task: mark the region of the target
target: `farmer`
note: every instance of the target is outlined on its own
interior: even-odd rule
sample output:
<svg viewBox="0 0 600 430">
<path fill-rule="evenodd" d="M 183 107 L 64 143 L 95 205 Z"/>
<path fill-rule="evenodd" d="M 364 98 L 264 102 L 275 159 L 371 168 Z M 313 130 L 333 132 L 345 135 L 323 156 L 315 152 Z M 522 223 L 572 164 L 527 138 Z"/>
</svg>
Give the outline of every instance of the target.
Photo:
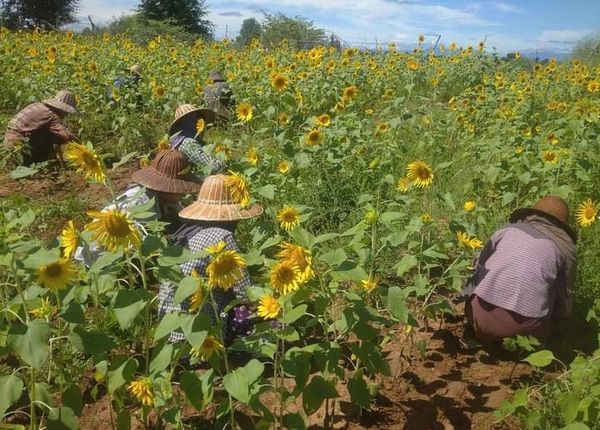
<svg viewBox="0 0 600 430">
<path fill-rule="evenodd" d="M 215 123 L 215 112 L 207 109 L 198 108 L 190 104 L 182 104 L 176 110 L 175 115 L 175 119 L 171 125 L 169 131 L 171 148 L 176 149 L 181 152 L 192 165 L 196 166 L 203 176 L 217 173 L 224 169 L 227 165 L 222 161 L 212 157 L 203 150 L 203 142 L 202 137 L 206 128 L 210 124 Z"/>
<path fill-rule="evenodd" d="M 202 185 L 197 201 L 183 209 L 179 215 L 186 223 L 170 237 L 171 243 L 185 247 L 194 252 L 208 251 L 208 255 L 180 265 L 183 274 L 188 276 L 192 274 L 206 279 L 215 301 L 217 313 L 226 318 L 225 333 L 225 340 L 230 341 L 239 336 L 248 334 L 250 324 L 248 320 L 249 312 L 245 305 L 239 305 L 227 314 L 223 315 L 224 308 L 235 298 L 247 303 L 246 289 L 252 284 L 245 264 L 230 254 L 237 254 L 239 250 L 234 236 L 237 223 L 241 220 L 259 216 L 264 210 L 258 204 L 246 209 L 234 201 L 226 184 L 226 176 L 220 174 L 207 177 Z M 216 318 L 213 308 L 212 300 L 208 297 L 208 289 L 203 292 L 199 301 L 187 300 L 179 305 L 174 304 L 177 283 L 165 282 L 160 286 L 158 311 L 161 318 L 168 312 L 191 311 L 199 310 L 211 316 L 212 324 L 216 325 Z M 209 264 L 219 258 L 224 259 L 220 262 L 222 270 L 207 270 Z M 173 342 L 185 339 L 183 333 L 172 332 L 169 339 Z"/>
<path fill-rule="evenodd" d="M 213 82 L 203 88 L 203 99 L 207 107 L 217 113 L 218 119 L 226 121 L 231 117 L 231 111 L 234 102 L 233 98 L 233 94 L 227 82 L 218 71 L 214 70 L 209 73 L 209 79 Z"/>
<path fill-rule="evenodd" d="M 115 79 L 114 80 L 112 85 L 107 90 L 106 98 L 111 102 L 117 103 L 128 94 L 132 94 L 134 97 L 135 104 L 139 111 L 142 107 L 143 103 L 143 99 L 139 89 L 139 84 L 141 81 L 141 75 L 142 69 L 140 65 L 136 64 L 123 69 L 128 74 L 125 76 L 121 76 Z"/>
<path fill-rule="evenodd" d="M 146 212 L 151 212 L 152 216 L 148 217 L 148 221 L 155 220 L 167 223 L 165 233 L 171 233 L 179 227 L 180 223 L 178 213 L 182 208 L 180 201 L 186 194 L 197 192 L 200 188 L 200 180 L 189 173 L 190 165 L 182 154 L 175 150 L 169 149 L 159 152 L 150 166 L 141 169 L 133 173 L 132 178 L 135 183 L 130 185 L 124 192 L 115 199 L 114 203 L 104 208 L 103 211 L 119 208 L 128 212 L 137 207 L 147 204 L 154 198 L 154 205 Z M 100 256 L 101 252 L 96 245 L 85 248 L 80 246 L 75 253 L 75 258 L 80 261 L 84 261 L 88 264 L 93 262 Z M 145 234 L 145 229 L 138 223 L 138 228 Z"/>
<path fill-rule="evenodd" d="M 475 272 L 465 287 L 465 294 L 469 296 L 466 306 L 466 316 L 476 335 L 481 341 L 497 341 L 518 335 L 532 335 L 543 339 L 550 334 L 551 324 L 558 319 L 567 317 L 571 314 L 572 302 L 571 293 L 574 287 L 576 272 L 576 233 L 568 226 L 569 210 L 564 200 L 556 196 L 545 196 L 531 208 L 517 209 L 509 218 L 510 223 L 497 230 L 485 246 L 476 264 Z"/>
<path fill-rule="evenodd" d="M 4 148 L 11 151 L 21 148 L 22 163 L 28 165 L 35 162 L 42 162 L 52 158 L 58 158 L 59 162 L 63 165 L 61 145 L 70 141 L 79 141 L 61 121 L 68 114 L 79 114 L 75 97 L 71 92 L 62 90 L 58 92 L 53 98 L 30 104 L 17 113 L 9 122 L 4 139 Z"/>
</svg>

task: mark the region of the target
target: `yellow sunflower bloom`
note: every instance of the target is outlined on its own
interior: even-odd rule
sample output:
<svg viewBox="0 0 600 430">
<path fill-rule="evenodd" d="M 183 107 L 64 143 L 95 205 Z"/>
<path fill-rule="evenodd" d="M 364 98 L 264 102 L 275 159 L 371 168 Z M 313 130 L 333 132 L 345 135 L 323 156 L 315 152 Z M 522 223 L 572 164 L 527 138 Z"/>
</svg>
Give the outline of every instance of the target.
<svg viewBox="0 0 600 430">
<path fill-rule="evenodd" d="M 378 277 L 371 276 L 367 279 L 361 281 L 361 288 L 365 290 L 368 294 L 369 293 L 378 287 L 379 279 Z"/>
<path fill-rule="evenodd" d="M 191 355 L 197 358 L 201 358 L 207 361 L 213 354 L 218 353 L 223 350 L 223 346 L 218 339 L 211 335 L 208 335 L 204 340 L 202 344 L 199 348 L 192 348 L 190 352 Z"/>
<path fill-rule="evenodd" d="M 243 122 L 247 122 L 251 120 L 253 117 L 253 109 L 251 105 L 245 102 L 241 102 L 236 109 L 236 115 L 238 120 Z"/>
<path fill-rule="evenodd" d="M 578 224 L 582 227 L 588 227 L 593 224 L 596 220 L 597 216 L 598 206 L 597 202 L 596 202 L 591 199 L 587 199 L 580 204 L 577 208 L 575 214 L 576 219 Z"/>
<path fill-rule="evenodd" d="M 342 93 L 342 96 L 345 101 L 349 101 L 355 98 L 358 94 L 358 90 L 356 86 L 345 87 Z"/>
<path fill-rule="evenodd" d="M 278 74 L 274 74 L 271 78 L 271 85 L 276 91 L 280 92 L 286 89 L 288 85 L 289 81 L 290 80 L 286 77 L 282 75 Z"/>
<path fill-rule="evenodd" d="M 433 169 L 424 162 L 417 160 L 410 163 L 407 168 L 408 173 L 407 178 L 418 187 L 425 188 L 431 185 L 433 181 L 434 177 Z"/>
<path fill-rule="evenodd" d="M 466 201 L 463 206 L 463 208 L 465 211 L 466 212 L 470 212 L 474 211 L 476 207 L 476 203 L 473 201 Z"/>
<path fill-rule="evenodd" d="M 553 164 L 557 164 L 558 162 L 558 156 L 556 152 L 552 151 L 545 151 L 543 155 L 543 160 L 547 163 Z"/>
<path fill-rule="evenodd" d="M 257 149 L 254 146 L 247 151 L 246 155 L 246 159 L 247 159 L 249 164 L 253 166 L 255 166 L 258 164 L 259 158 Z"/>
<path fill-rule="evenodd" d="M 170 144 L 168 140 L 169 139 L 164 138 L 160 140 L 157 146 L 157 151 L 159 152 L 161 151 L 170 149 Z"/>
<path fill-rule="evenodd" d="M 66 258 L 70 258 L 74 253 L 78 245 L 79 238 L 79 234 L 74 224 L 73 220 L 70 220 L 62 231 L 61 233 L 60 240 L 61 247 L 63 248 L 63 256 Z"/>
<path fill-rule="evenodd" d="M 300 274 L 298 281 L 301 284 L 306 282 L 314 276 L 312 265 L 312 257 L 310 251 L 298 245 L 285 242 L 280 247 L 280 251 L 276 256 L 281 260 L 286 261 L 286 260 L 291 262 L 298 267 Z"/>
<path fill-rule="evenodd" d="M 154 406 L 154 396 L 152 384 L 152 380 L 148 377 L 137 378 L 134 382 L 133 380 L 128 386 L 128 389 L 133 396 L 140 402 L 145 406 Z"/>
<path fill-rule="evenodd" d="M 128 213 L 120 209 L 111 209 L 103 212 L 95 211 L 89 211 L 87 215 L 95 219 L 85 226 L 85 230 L 92 232 L 92 239 L 97 241 L 111 253 L 119 249 L 127 250 L 131 247 L 139 247 L 141 244 L 141 236 L 138 230 L 134 225 Z"/>
<path fill-rule="evenodd" d="M 331 123 L 331 119 L 329 115 L 325 113 L 320 115 L 316 118 L 316 123 L 317 125 L 326 127 L 330 125 Z"/>
<path fill-rule="evenodd" d="M 399 179 L 396 186 L 396 189 L 401 192 L 404 193 L 408 192 L 412 184 L 411 179 L 407 177 L 405 177 Z"/>
<path fill-rule="evenodd" d="M 47 288 L 53 291 L 57 291 L 65 289 L 74 279 L 77 275 L 77 269 L 70 260 L 62 258 L 54 262 L 38 268 L 36 273 L 38 282 Z"/>
<path fill-rule="evenodd" d="M 282 229 L 289 232 L 301 223 L 299 218 L 300 214 L 298 210 L 293 207 L 283 207 L 277 214 L 277 218 L 279 222 Z"/>
<path fill-rule="evenodd" d="M 257 313 L 259 317 L 266 319 L 272 319 L 277 317 L 280 311 L 281 307 L 278 301 L 270 294 L 267 294 L 260 299 L 259 304 L 257 308 Z"/>
<path fill-rule="evenodd" d="M 318 145 L 323 142 L 323 137 L 324 139 L 323 133 L 320 132 L 318 128 L 313 128 L 308 134 L 306 137 L 306 144 L 309 146 L 314 146 Z"/>
<path fill-rule="evenodd" d="M 58 308 L 52 305 L 49 298 L 41 298 L 41 304 L 36 308 L 32 309 L 29 313 L 36 318 L 47 319 L 54 315 L 58 310 Z"/>
<path fill-rule="evenodd" d="M 289 172 L 290 168 L 290 163 L 284 160 L 283 160 L 278 163 L 277 169 L 279 172 L 280 173 L 284 174 Z"/>
<path fill-rule="evenodd" d="M 276 264 L 270 271 L 270 281 L 273 289 L 281 294 L 285 294 L 299 290 L 299 281 L 301 277 L 301 274 L 298 266 L 287 260 L 285 260 Z"/>
<path fill-rule="evenodd" d="M 482 247 L 483 245 L 482 241 L 474 237 L 472 239 L 466 232 L 460 231 L 458 232 L 457 233 L 457 240 L 461 246 L 474 250 Z"/>
<path fill-rule="evenodd" d="M 64 151 L 64 155 L 66 159 L 76 166 L 76 172 L 84 175 L 87 179 L 91 179 L 100 182 L 104 181 L 106 177 L 105 170 L 103 164 L 94 150 L 89 148 L 85 145 L 72 142 L 67 144 Z"/>
<path fill-rule="evenodd" d="M 206 268 L 208 279 L 207 283 L 209 288 L 218 287 L 224 290 L 228 290 L 233 287 L 234 284 L 243 277 L 243 273 L 242 269 L 246 267 L 246 262 L 236 250 L 224 250 L 212 256 L 210 262 Z"/>
<path fill-rule="evenodd" d="M 248 208 L 250 201 L 250 197 L 248 189 L 247 181 L 241 174 L 234 172 L 230 170 L 229 174 L 225 180 L 225 185 L 229 190 L 234 201 L 240 204 L 242 208 Z"/>
<path fill-rule="evenodd" d="M 205 120 L 202 118 L 201 118 L 197 120 L 196 125 L 196 132 L 197 134 L 201 134 L 205 129 L 206 127 Z"/>
<path fill-rule="evenodd" d="M 284 112 L 283 112 L 279 114 L 278 121 L 281 126 L 287 125 L 288 124 L 290 119 L 288 114 Z"/>
</svg>

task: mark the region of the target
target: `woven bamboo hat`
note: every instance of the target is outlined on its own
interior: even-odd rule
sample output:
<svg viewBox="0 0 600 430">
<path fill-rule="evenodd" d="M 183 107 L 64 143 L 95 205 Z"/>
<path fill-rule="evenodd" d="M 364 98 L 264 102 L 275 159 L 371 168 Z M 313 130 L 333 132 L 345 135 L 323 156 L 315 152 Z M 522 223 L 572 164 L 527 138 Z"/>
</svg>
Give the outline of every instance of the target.
<svg viewBox="0 0 600 430">
<path fill-rule="evenodd" d="M 140 76 L 142 71 L 142 67 L 138 64 L 134 64 L 129 67 L 125 68 L 124 70 L 128 71 L 129 73 L 134 74 L 138 76 Z"/>
<path fill-rule="evenodd" d="M 72 92 L 64 90 L 62 90 L 57 92 L 57 94 L 53 98 L 44 100 L 41 102 L 44 104 L 53 107 L 69 114 L 78 114 L 80 113 L 76 106 L 77 106 L 76 98 Z"/>
<path fill-rule="evenodd" d="M 196 115 L 198 119 L 203 118 L 206 124 L 214 124 L 216 117 L 216 113 L 209 109 L 199 108 L 191 104 L 183 104 L 178 106 L 175 112 L 175 119 L 172 123 L 169 130 L 169 134 L 172 135 L 176 133 L 182 121 L 192 115 Z"/>
<path fill-rule="evenodd" d="M 151 165 L 137 171 L 132 175 L 132 179 L 136 182 L 148 188 L 156 191 L 169 193 L 184 194 L 196 192 L 200 189 L 200 180 L 189 172 L 191 167 L 188 161 L 179 151 L 172 149 L 168 149 L 158 153 Z"/>
<path fill-rule="evenodd" d="M 263 208 L 256 204 L 247 209 L 243 209 L 240 204 L 235 202 L 225 182 L 227 177 L 221 174 L 208 176 L 204 181 L 200 190 L 196 201 L 179 212 L 179 216 L 186 219 L 204 221 L 235 221 L 255 217 L 263 214 Z"/>
<path fill-rule="evenodd" d="M 533 207 L 516 209 L 511 215 L 509 219 L 510 222 L 516 222 L 524 219 L 530 215 L 539 215 L 549 220 L 554 224 L 562 228 L 573 240 L 575 242 L 577 237 L 575 232 L 569 225 L 569 209 L 567 203 L 561 197 L 550 195 L 541 198 Z"/>
</svg>

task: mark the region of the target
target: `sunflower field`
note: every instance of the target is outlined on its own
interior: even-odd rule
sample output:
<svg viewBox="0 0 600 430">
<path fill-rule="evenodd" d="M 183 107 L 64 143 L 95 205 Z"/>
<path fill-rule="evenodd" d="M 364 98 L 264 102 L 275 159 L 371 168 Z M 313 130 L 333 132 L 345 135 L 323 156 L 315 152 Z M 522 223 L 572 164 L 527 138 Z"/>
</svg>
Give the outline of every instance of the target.
<svg viewBox="0 0 600 430">
<path fill-rule="evenodd" d="M 104 204 L 87 208 L 82 196 L 42 207 L 13 196 L 0 202 L 0 421 L 10 428 L 79 429 L 84 403 L 105 398 L 111 428 L 308 428 L 332 428 L 340 399 L 348 400 L 360 414 L 376 405 L 382 382 L 396 377 L 398 362 L 387 359 L 390 348 L 424 347 L 415 340 L 420 332 L 436 330 L 448 316 L 460 314 L 454 301 L 472 270 L 472 260 L 494 230 L 505 223 L 512 210 L 529 205 L 548 193 L 567 199 L 579 237 L 576 317 L 589 320 L 577 335 L 593 339 L 593 348 L 563 363 L 558 352 L 522 338 L 506 345 L 519 351 L 540 378 L 532 387 L 523 386 L 505 401 L 493 417 L 504 428 L 600 428 L 600 365 L 595 322 L 600 319 L 600 244 L 596 227 L 600 173 L 600 68 L 577 60 L 534 62 L 519 58 L 501 59 L 484 51 L 486 46 L 459 48 L 452 44 L 435 55 L 420 48 L 407 54 L 390 45 L 375 52 L 320 47 L 305 51 L 290 50 L 286 44 L 267 51 L 256 43 L 240 51 L 227 41 L 189 45 L 158 37 L 142 47 L 123 37 L 85 36 L 70 33 L 12 32 L 0 28 L 0 125 L 4 128 L 11 116 L 24 106 L 66 88 L 76 94 L 81 114 L 66 121 L 85 144 L 70 144 L 65 156 L 72 168 L 112 196 L 120 192 L 110 178 L 115 168 L 126 163 L 145 166 L 166 142 L 166 132 L 179 103 L 200 104 L 209 71 L 222 70 L 237 101 L 232 121 L 206 129 L 207 150 L 228 163 L 230 181 L 244 204 L 259 203 L 266 209 L 263 216 L 240 224 L 237 234 L 242 254 L 212 248 L 209 279 L 182 275 L 178 265 L 199 256 L 167 243 L 161 222 L 148 221 L 148 206 L 131 212 L 98 212 Z M 253 334 L 227 345 L 222 336 L 222 320 L 215 325 L 198 311 L 217 288 L 227 289 L 239 267 L 248 267 L 253 283 L 247 294 L 257 313 Z M 156 318 L 157 284 L 166 279 L 178 284 L 176 303 L 190 300 L 190 311 Z M 105 92 L 123 68 L 135 63 L 142 65 L 141 108 L 136 95 L 114 89 L 108 102 Z M 106 250 L 89 268 L 71 258 L 76 246 L 94 240 Z M 41 179 L 54 165 L 4 171 L 14 182 L 30 173 Z M 44 236 L 40 226 L 58 222 L 68 216 L 56 239 Z M 181 330 L 186 341 L 169 343 L 169 333 Z M 554 380 L 543 379 L 542 368 L 553 369 Z"/>
</svg>

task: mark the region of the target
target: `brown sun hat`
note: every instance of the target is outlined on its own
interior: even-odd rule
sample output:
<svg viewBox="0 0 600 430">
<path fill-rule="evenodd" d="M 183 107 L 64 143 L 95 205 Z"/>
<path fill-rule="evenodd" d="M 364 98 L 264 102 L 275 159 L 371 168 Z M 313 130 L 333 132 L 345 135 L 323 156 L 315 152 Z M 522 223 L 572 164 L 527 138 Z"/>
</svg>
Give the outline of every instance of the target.
<svg viewBox="0 0 600 430">
<path fill-rule="evenodd" d="M 255 217 L 263 214 L 263 208 L 256 204 L 247 209 L 243 209 L 240 204 L 235 202 L 225 182 L 227 177 L 226 175 L 219 174 L 208 176 L 204 181 L 200 190 L 196 201 L 179 212 L 180 217 L 186 219 L 204 221 L 235 221 Z"/>
<path fill-rule="evenodd" d="M 148 188 L 156 191 L 169 193 L 184 194 L 196 192 L 200 189 L 200 179 L 189 173 L 191 167 L 188 161 L 179 151 L 172 149 L 167 149 L 158 153 L 150 166 L 141 169 L 133 173 L 132 178 L 134 181 Z"/>
<path fill-rule="evenodd" d="M 183 120 L 191 115 L 197 115 L 198 118 L 203 118 L 206 124 L 214 124 L 216 119 L 216 113 L 212 110 L 203 108 L 199 108 L 191 104 L 183 104 L 178 106 L 175 112 L 175 119 L 172 123 L 169 130 L 169 134 L 173 136 Z"/>
<path fill-rule="evenodd" d="M 41 102 L 44 104 L 53 107 L 69 114 L 78 114 L 80 113 L 76 106 L 77 106 L 76 98 L 72 92 L 66 90 L 62 90 L 57 92 L 57 93 L 53 98 L 44 100 Z"/>
<path fill-rule="evenodd" d="M 541 198 L 533 207 L 516 209 L 510 216 L 509 221 L 512 223 L 525 219 L 528 215 L 539 215 L 544 217 L 567 232 L 575 243 L 577 236 L 574 230 L 569 225 L 569 209 L 567 203 L 561 197 L 550 195 Z"/>
</svg>

